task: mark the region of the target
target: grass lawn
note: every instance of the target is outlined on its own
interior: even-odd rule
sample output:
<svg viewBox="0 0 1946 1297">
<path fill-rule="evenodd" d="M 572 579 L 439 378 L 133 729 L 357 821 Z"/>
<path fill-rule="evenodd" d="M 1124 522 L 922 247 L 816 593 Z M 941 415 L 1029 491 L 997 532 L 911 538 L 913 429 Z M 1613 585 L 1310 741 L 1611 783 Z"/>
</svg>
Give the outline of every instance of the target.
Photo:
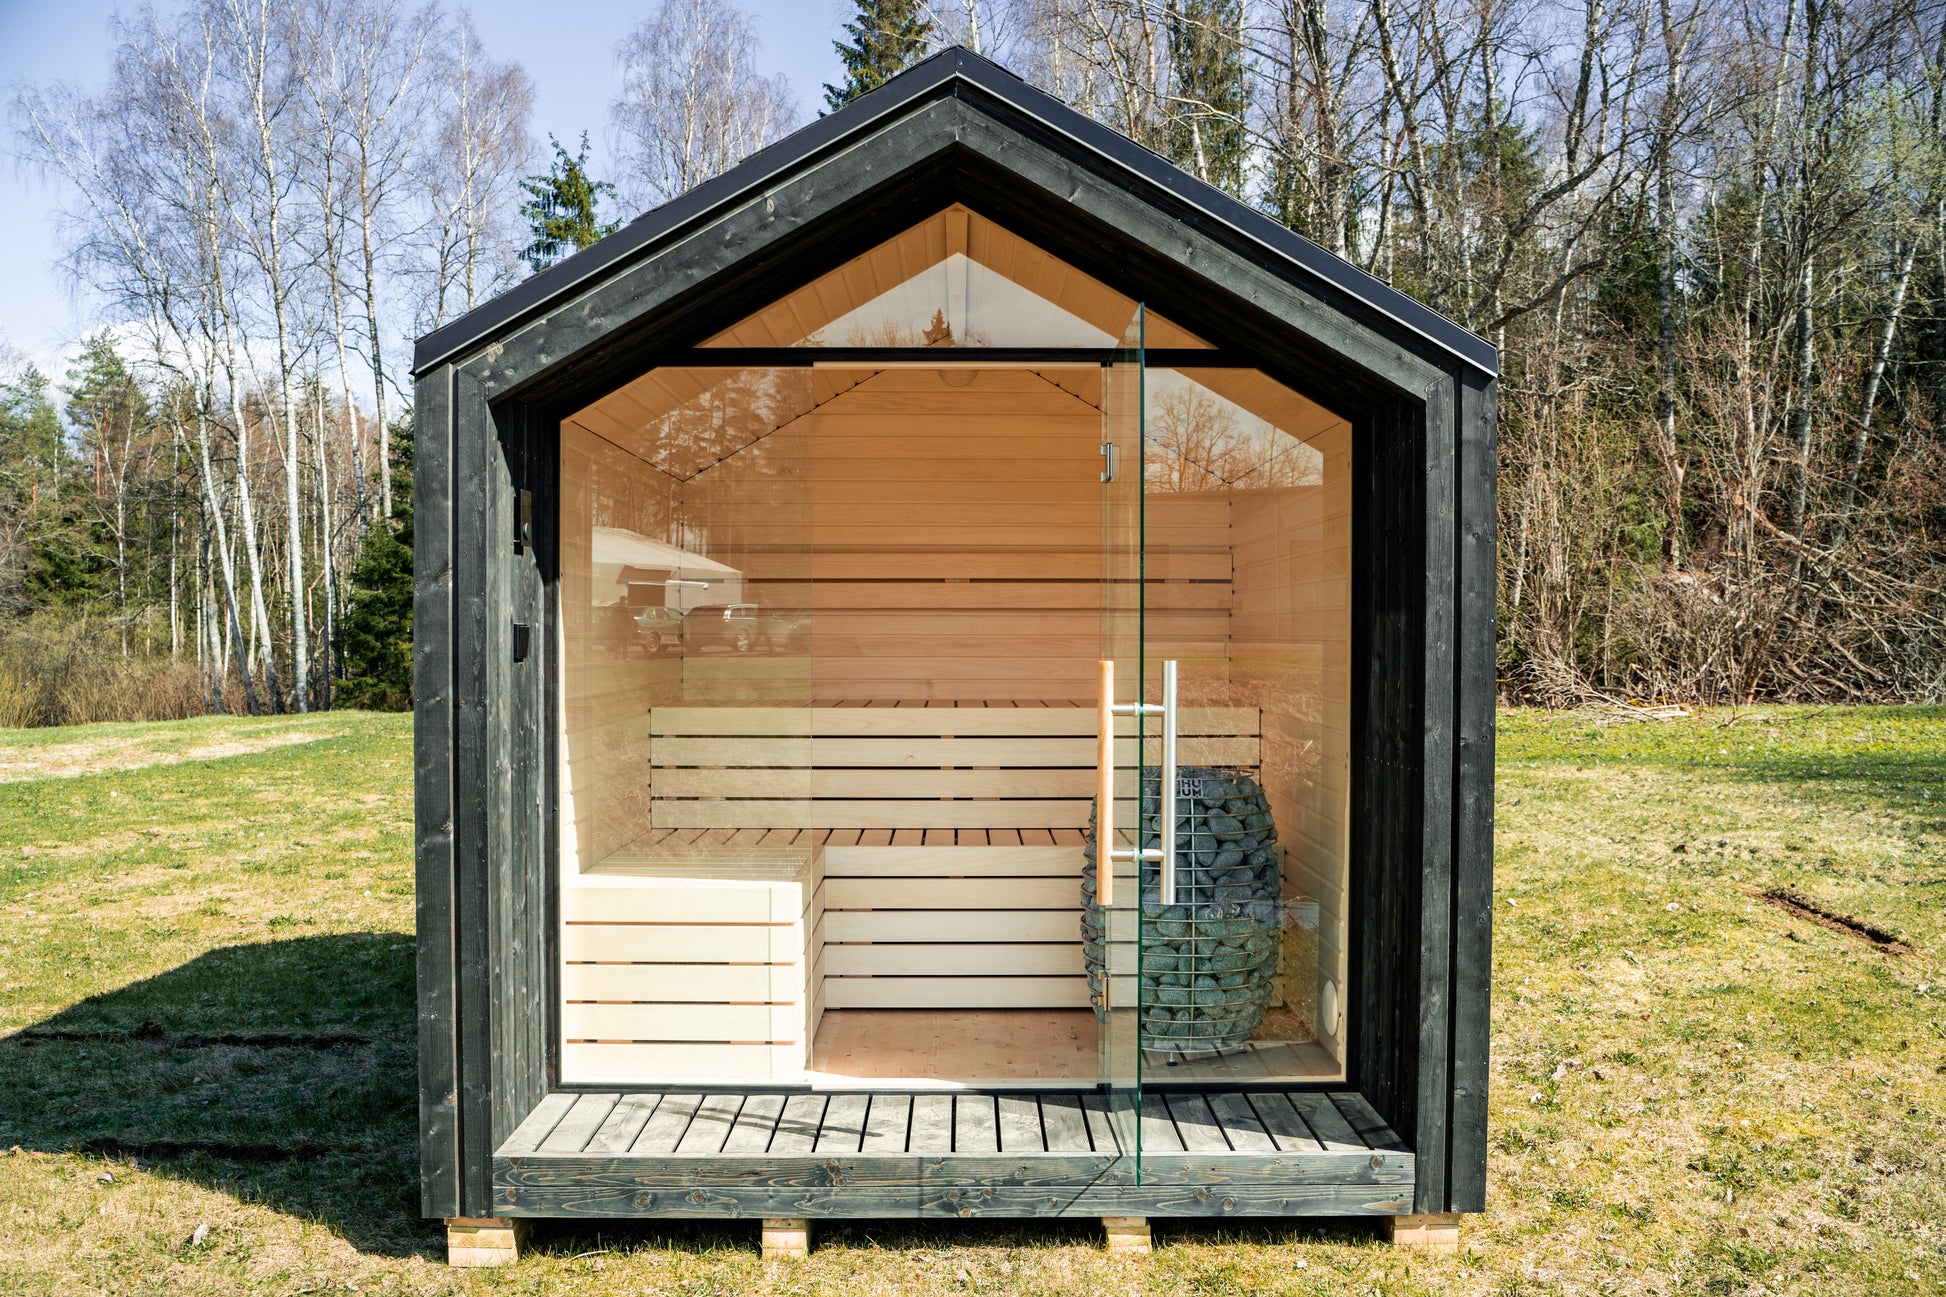
<svg viewBox="0 0 1946 1297">
<path fill-rule="evenodd" d="M 1576 715 L 1503 714 L 1500 747 L 1490 1213 L 1466 1221 L 1459 1258 L 1392 1252 L 1359 1227 L 1160 1225 L 1153 1257 L 1109 1258 L 1093 1225 L 859 1224 L 821 1228 L 810 1260 L 766 1265 L 755 1257 L 756 1225 L 543 1229 L 519 1266 L 485 1273 L 446 1270 L 440 1231 L 417 1218 L 408 720 L 364 714 L 0 733 L 0 1290 L 9 1293 L 561 1293 L 877 1292 L 1178 1293 L 1924 1293 L 1946 1288 L 1946 710 L 1765 709 L 1662 723 L 1604 725 Z M 1899 954 L 1762 900 L 1772 886 L 1874 924 L 1913 948 Z"/>
</svg>

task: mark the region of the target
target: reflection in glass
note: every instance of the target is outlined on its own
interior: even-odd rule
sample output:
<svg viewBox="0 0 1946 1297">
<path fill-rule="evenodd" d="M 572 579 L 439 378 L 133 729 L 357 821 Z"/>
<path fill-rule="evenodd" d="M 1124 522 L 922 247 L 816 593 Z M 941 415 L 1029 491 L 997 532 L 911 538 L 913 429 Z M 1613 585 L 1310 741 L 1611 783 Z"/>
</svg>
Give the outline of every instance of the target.
<svg viewBox="0 0 1946 1297">
<path fill-rule="evenodd" d="M 1010 347 L 1108 348 L 1117 345 L 1138 304 L 963 206 L 951 207 L 752 315 L 702 345 L 710 347 Z M 1209 344 L 1150 312 L 1145 312 L 1146 343 L 1151 348 L 1204 348 Z"/>
<path fill-rule="evenodd" d="M 808 436 L 802 417 L 814 406 L 816 381 L 809 370 L 655 370 L 564 420 L 562 431 L 561 512 L 561 631 L 563 638 L 563 858 L 582 871 L 634 862 L 698 813 L 658 794 L 648 759 L 656 709 L 719 706 L 803 708 L 809 701 L 807 601 L 809 509 Z M 771 782 L 779 801 L 800 797 L 809 780 L 807 751 L 794 770 Z"/>
<path fill-rule="evenodd" d="M 1280 945 L 1270 1009 L 1253 1036 L 1252 1051 L 1262 1062 L 1280 1059 L 1314 1074 L 1342 1074 L 1345 1032 L 1341 1009 L 1346 972 L 1349 795 L 1350 575 L 1350 427 L 1344 420 L 1253 369 L 1150 370 L 1146 387 L 1146 547 L 1150 565 L 1162 572 L 1225 579 L 1228 598 L 1219 610 L 1189 608 L 1171 586 L 1151 583 L 1147 659 L 1180 659 L 1184 708 L 1241 708 L 1257 717 L 1256 769 L 1239 769 L 1260 785 L 1274 823 L 1276 872 L 1257 870 L 1281 886 L 1282 904 L 1231 917 L 1259 919 Z M 1236 889 L 1252 881 L 1237 873 Z"/>
<path fill-rule="evenodd" d="M 1131 1080 L 1138 1068 L 1127 1047 L 1098 1062 L 1101 1036 L 1134 1046 L 1143 1010 L 1164 1007 L 1181 1057 L 1139 1059 L 1142 1083 L 1343 1076 L 1349 724 L 1349 425 L 1255 369 L 1144 369 L 1142 355 L 1206 344 L 964 208 L 950 208 L 765 308 L 710 341 L 713 347 L 909 347 L 897 364 L 824 354 L 816 365 L 653 368 L 562 420 L 560 477 L 560 822 L 564 951 L 563 1076 L 594 1083 L 747 1077 L 801 1083 L 822 1020 L 926 1014 L 925 1025 L 850 1027 L 856 1040 L 964 1037 L 978 1017 L 1010 1075 Z M 1104 985 L 1119 1016 L 1097 1033 L 1081 946 L 1082 846 L 1095 786 L 1092 708 L 1101 657 L 1116 658 L 1122 697 L 1156 697 L 1160 662 L 1180 661 L 1183 762 L 1198 774 L 1206 902 L 1193 931 L 1151 906 L 1133 865 L 1121 875 L 1124 925 L 1101 939 L 1125 956 Z M 765 909 L 759 961 L 704 945 L 675 963 L 655 930 L 678 899 L 704 913 L 794 885 L 803 910 Z M 1130 726 L 1117 757 L 1131 840 L 1137 772 L 1160 756 L 1150 722 Z M 967 347 L 1083 347 L 1109 354 L 1002 364 L 932 357 Z M 1215 1002 L 1246 1004 L 1254 1027 L 1211 1036 Z M 1246 779 L 1268 812 L 1213 804 Z M 1221 981 L 1271 967 L 1272 992 Z M 1211 928 L 1263 910 L 1262 933 Z M 1117 479 L 1104 491 L 1104 441 L 1117 446 Z M 1252 913 L 1223 913 L 1245 887 Z"/>
</svg>

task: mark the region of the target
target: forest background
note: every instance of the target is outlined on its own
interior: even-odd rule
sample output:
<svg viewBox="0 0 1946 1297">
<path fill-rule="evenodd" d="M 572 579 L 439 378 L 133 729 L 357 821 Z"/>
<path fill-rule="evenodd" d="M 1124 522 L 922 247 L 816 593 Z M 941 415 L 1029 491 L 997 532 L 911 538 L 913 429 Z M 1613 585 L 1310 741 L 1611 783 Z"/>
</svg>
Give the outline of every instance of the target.
<svg viewBox="0 0 1946 1297">
<path fill-rule="evenodd" d="M 1940 701 L 1946 681 L 1946 0 L 859 0 L 833 35 L 845 74 L 815 105 L 828 112 L 948 43 L 967 46 L 1482 334 L 1500 348 L 1499 676 L 1508 701 Z M 407 704 L 410 694 L 411 458 L 409 341 L 803 124 L 796 88 L 759 71 L 759 25 L 728 0 L 658 0 L 612 52 L 621 82 L 604 124 L 614 174 L 590 176 L 587 149 L 532 138 L 533 82 L 517 59 L 485 47 L 464 10 L 372 0 L 192 0 L 117 18 L 98 83 L 16 86 L 13 153 L 61 184 L 63 268 L 100 311 L 99 328 L 64 375 L 0 348 L 0 727 Z"/>
</svg>

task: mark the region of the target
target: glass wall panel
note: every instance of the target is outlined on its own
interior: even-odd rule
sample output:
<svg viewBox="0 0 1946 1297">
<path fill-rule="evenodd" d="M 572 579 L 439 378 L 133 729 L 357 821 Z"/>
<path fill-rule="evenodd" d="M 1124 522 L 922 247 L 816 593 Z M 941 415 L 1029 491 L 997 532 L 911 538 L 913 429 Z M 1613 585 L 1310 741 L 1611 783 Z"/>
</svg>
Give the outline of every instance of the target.
<svg viewBox="0 0 1946 1297">
<path fill-rule="evenodd" d="M 559 617 L 561 680 L 562 1071 L 567 1082 L 706 1080 L 769 1082 L 801 1079 L 815 1021 L 804 934 L 815 889 L 808 832 L 810 761 L 809 579 L 811 370 L 657 369 L 571 415 L 561 424 Z"/>
<path fill-rule="evenodd" d="M 1049 347 L 1108 348 L 1117 346 L 1137 303 L 964 207 L 953 206 L 801 288 L 704 343 L 707 347 Z M 1145 328 L 1150 348 L 1203 348 L 1209 344 L 1149 311 Z"/>
<path fill-rule="evenodd" d="M 1343 1076 L 1349 787 L 1350 507 L 1349 426 L 1342 418 L 1252 369 L 1151 370 L 1146 384 L 1147 654 L 1151 676 L 1162 659 L 1180 660 L 1184 766 L 1236 770 L 1260 787 L 1275 830 L 1274 863 L 1241 801 L 1220 809 L 1243 818 L 1245 853 L 1229 873 L 1212 873 L 1208 891 L 1214 897 L 1247 896 L 1247 904 L 1216 905 L 1214 930 L 1263 921 L 1265 936 L 1239 931 L 1233 955 L 1218 949 L 1217 958 L 1252 965 L 1229 975 L 1234 982 L 1258 975 L 1258 947 L 1274 930 L 1277 949 L 1267 1007 L 1249 1046 L 1268 1074 L 1333 1078 Z M 1206 1035 L 1257 1012 L 1247 988 L 1224 985 L 1203 994 L 1226 1011 L 1211 1010 Z M 1174 1027 L 1192 1046 L 1202 1023 Z M 1185 1074 L 1198 1067 L 1193 1051 L 1182 1059 Z"/>
<path fill-rule="evenodd" d="M 1231 1077 L 1342 1077 L 1349 726 L 1349 428 L 1341 418 L 1252 369 L 1146 368 L 1158 350 L 1204 348 L 1202 341 L 964 208 L 950 208 L 712 338 L 724 365 L 653 369 L 562 421 L 559 603 L 563 1078 L 572 1083 L 896 1083 L 897 1078 L 1131 1080 L 1199 1084 Z M 1104 654 L 1120 661 L 1119 691 L 1155 699 L 1163 660 L 1180 662 L 1186 829 L 1206 897 L 1168 902 L 1127 868 L 1124 917 L 1154 918 L 1159 945 L 1117 932 L 1132 954 L 1109 998 L 1124 1048 L 1101 1064 L 1084 941 L 1082 863 L 1097 780 L 1093 708 Z M 1132 831 L 1137 773 L 1159 761 L 1158 726 L 1131 722 L 1115 746 Z M 738 367 L 738 348 L 810 348 L 793 367 Z M 1120 444 L 1120 501 L 1103 497 L 1104 440 Z M 969 347 L 1082 349 L 1027 358 L 940 354 Z M 1226 807 L 1246 776 L 1263 810 Z M 1150 1044 L 1164 1035 L 1189 1047 L 1165 1060 Z M 1242 971 L 1267 979 L 1261 999 L 1235 981 Z M 857 347 L 906 349 L 905 356 L 833 354 Z"/>
</svg>

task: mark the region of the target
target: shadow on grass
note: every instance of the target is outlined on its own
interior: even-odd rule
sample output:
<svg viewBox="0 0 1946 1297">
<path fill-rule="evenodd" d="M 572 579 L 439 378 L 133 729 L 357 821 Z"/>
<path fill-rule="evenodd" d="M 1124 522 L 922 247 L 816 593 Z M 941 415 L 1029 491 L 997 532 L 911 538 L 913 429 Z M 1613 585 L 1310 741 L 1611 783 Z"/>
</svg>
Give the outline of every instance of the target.
<svg viewBox="0 0 1946 1297">
<path fill-rule="evenodd" d="M 1049 1220 L 987 1219 L 954 1220 L 846 1219 L 812 1221 L 812 1246 L 914 1254 L 946 1249 L 990 1253 L 1052 1247 L 1102 1247 L 1102 1226 L 1093 1217 Z M 754 1250 L 756 1238 L 755 1220 L 538 1220 L 526 1250 L 566 1258 L 660 1250 L 696 1253 Z M 1154 1244 L 1277 1246 L 1310 1243 L 1333 1245 L 1378 1244 L 1380 1221 L 1356 1218 L 1159 1219 L 1154 1220 Z"/>
<path fill-rule="evenodd" d="M 165 973 L 85 1000 L 0 1042 L 0 1145 L 132 1161 L 151 1174 L 170 1176 L 325 1225 L 363 1251 L 385 1255 L 444 1255 L 435 1231 L 418 1217 L 414 987 L 411 944 L 398 934 L 354 933 L 222 947 Z"/>
<path fill-rule="evenodd" d="M 367 1254 L 445 1259 L 439 1228 L 419 1218 L 415 1028 L 411 944 L 398 934 L 358 933 L 225 946 L 160 975 L 94 997 L 0 1042 L 0 1145 L 126 1163 L 324 1225 Z M 1100 1244 L 1099 1222 L 1083 1221 L 835 1221 L 816 1225 L 816 1238 L 836 1246 L 909 1252 L 943 1248 L 993 1250 Z M 539 1222 L 533 1250 L 562 1257 L 611 1250 L 751 1251 L 756 1244 L 754 1221 Z M 1319 1236 L 1345 1242 L 1371 1233 L 1360 1223 L 1158 1221 L 1158 1240 L 1284 1242 Z"/>
</svg>

